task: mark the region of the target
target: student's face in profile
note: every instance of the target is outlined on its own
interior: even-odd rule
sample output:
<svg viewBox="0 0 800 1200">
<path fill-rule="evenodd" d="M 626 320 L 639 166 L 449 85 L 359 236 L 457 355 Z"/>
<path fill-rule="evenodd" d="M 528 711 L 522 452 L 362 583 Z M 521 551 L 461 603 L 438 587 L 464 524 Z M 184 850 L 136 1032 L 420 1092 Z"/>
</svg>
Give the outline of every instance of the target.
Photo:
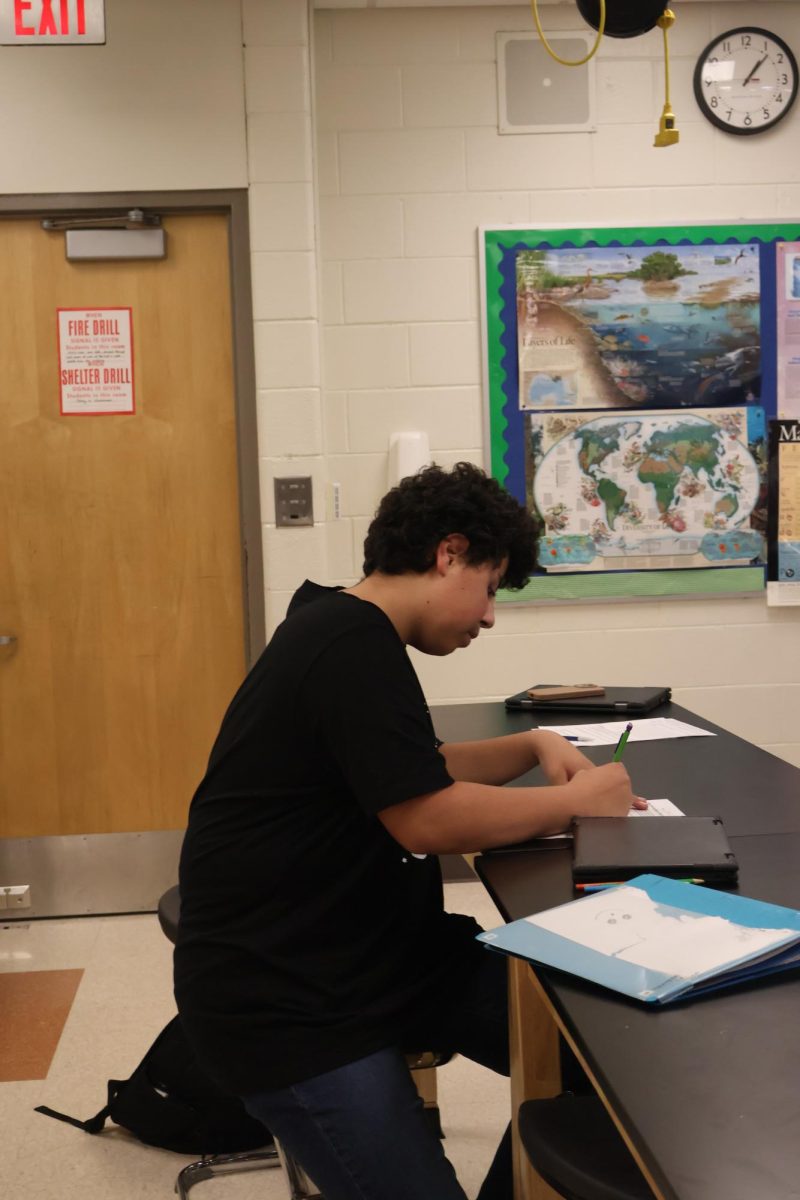
<svg viewBox="0 0 800 1200">
<path fill-rule="evenodd" d="M 506 559 L 498 565 L 491 563 L 471 565 L 466 562 L 464 552 L 449 555 L 444 571 L 440 569 L 435 600 L 429 604 L 425 625 L 424 636 L 417 648 L 427 653 L 442 656 L 470 645 L 483 629 L 492 628 L 495 618 L 495 596 L 507 565 Z"/>
</svg>

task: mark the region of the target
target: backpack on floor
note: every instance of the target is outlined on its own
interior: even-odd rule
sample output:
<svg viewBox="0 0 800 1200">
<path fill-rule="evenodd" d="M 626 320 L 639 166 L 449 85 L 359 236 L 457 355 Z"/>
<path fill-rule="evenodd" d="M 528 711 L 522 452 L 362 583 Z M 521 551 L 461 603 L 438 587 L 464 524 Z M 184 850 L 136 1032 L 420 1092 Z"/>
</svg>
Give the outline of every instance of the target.
<svg viewBox="0 0 800 1200">
<path fill-rule="evenodd" d="M 249 1115 L 240 1099 L 224 1093 L 202 1070 L 176 1016 L 161 1032 L 128 1080 L 108 1080 L 108 1104 L 89 1120 L 82 1121 L 44 1106 L 36 1107 L 36 1111 L 66 1122 L 92 1134 L 100 1133 L 109 1118 L 147 1144 L 186 1154 L 197 1155 L 244 1152 L 262 1147 L 271 1142 L 270 1134 L 259 1121 Z"/>
</svg>

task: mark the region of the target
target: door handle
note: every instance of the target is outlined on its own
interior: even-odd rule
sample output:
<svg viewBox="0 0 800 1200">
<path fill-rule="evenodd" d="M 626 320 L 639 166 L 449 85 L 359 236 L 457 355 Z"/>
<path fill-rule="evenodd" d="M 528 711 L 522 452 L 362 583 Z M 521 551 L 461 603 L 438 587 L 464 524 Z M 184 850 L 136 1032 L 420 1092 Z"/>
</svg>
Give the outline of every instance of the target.
<svg viewBox="0 0 800 1200">
<path fill-rule="evenodd" d="M 0 645 L 8 645 L 12 643 L 17 641 L 16 635 L 0 635 Z"/>
</svg>

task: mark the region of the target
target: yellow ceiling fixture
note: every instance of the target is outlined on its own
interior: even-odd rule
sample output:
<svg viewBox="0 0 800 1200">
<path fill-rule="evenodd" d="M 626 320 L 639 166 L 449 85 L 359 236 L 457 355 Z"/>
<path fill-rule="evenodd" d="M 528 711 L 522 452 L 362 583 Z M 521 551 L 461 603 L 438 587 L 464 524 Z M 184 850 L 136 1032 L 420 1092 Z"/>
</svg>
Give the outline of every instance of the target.
<svg viewBox="0 0 800 1200">
<path fill-rule="evenodd" d="M 598 0 L 576 0 L 577 7 L 582 17 L 593 28 L 598 29 L 601 9 L 605 8 L 605 35 L 618 38 L 632 38 L 648 32 L 656 26 L 658 18 L 667 6 L 669 0 L 605 0 L 604 5 Z"/>
<path fill-rule="evenodd" d="M 668 29 L 676 19 L 673 11 L 666 6 L 665 0 L 576 0 L 577 7 L 588 24 L 597 30 L 597 36 L 591 50 L 581 59 L 567 60 L 559 56 L 547 41 L 538 12 L 538 0 L 531 0 L 532 13 L 538 36 L 547 53 L 559 64 L 570 67 L 585 65 L 596 53 L 605 34 L 612 37 L 627 38 L 638 36 L 658 26 L 662 29 L 664 41 L 665 75 L 665 102 L 653 146 L 662 147 L 676 144 L 680 138 L 670 100 L 670 89 Z"/>
</svg>

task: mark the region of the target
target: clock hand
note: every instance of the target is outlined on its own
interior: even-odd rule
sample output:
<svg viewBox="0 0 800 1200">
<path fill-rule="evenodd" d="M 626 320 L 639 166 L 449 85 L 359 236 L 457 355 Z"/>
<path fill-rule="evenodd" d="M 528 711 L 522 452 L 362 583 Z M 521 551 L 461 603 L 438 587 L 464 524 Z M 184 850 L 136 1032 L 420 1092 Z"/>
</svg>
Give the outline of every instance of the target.
<svg viewBox="0 0 800 1200">
<path fill-rule="evenodd" d="M 746 86 L 753 77 L 757 71 L 767 59 L 768 55 L 764 55 L 764 57 L 758 62 L 755 65 L 744 80 L 742 86 Z"/>
</svg>

